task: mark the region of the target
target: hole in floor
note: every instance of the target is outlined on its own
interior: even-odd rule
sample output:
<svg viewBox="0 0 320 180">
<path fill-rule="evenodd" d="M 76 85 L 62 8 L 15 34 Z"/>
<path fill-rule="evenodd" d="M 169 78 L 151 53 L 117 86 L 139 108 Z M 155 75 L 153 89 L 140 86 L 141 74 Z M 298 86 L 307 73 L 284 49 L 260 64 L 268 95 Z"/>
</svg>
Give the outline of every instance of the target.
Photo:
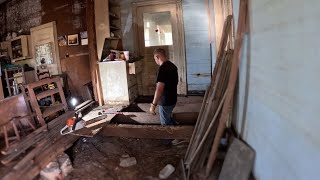
<svg viewBox="0 0 320 180">
<path fill-rule="evenodd" d="M 112 137 L 108 137 L 98 134 L 92 138 L 81 138 L 69 149 L 66 152 L 71 158 L 74 169 L 68 177 L 71 179 L 151 179 L 158 178 L 159 173 L 163 167 L 164 167 L 168 164 L 172 164 L 176 169 L 169 179 L 180 179 L 181 176 L 180 161 L 184 156 L 187 149 L 187 143 L 181 144 L 177 146 L 170 146 L 164 145 L 162 140 L 128 138 Z M 125 155 L 136 158 L 137 164 L 129 167 L 120 167 L 120 160 Z"/>
</svg>

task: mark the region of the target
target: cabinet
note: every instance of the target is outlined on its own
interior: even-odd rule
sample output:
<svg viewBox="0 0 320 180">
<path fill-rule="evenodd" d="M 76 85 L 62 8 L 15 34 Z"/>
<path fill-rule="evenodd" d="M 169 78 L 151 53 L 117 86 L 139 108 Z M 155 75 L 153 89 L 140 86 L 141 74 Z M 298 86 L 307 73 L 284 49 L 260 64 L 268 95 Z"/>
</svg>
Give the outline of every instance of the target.
<svg viewBox="0 0 320 180">
<path fill-rule="evenodd" d="M 97 50 L 98 60 L 102 59 L 107 56 L 110 51 L 110 49 L 113 49 L 122 50 L 121 31 L 120 5 L 113 2 L 109 2 L 109 0 L 95 0 L 94 2 L 95 10 L 96 42 L 97 46 Z M 106 48 L 109 49 L 109 50 L 106 50 Z"/>
<path fill-rule="evenodd" d="M 136 75 L 132 74 L 131 76 L 128 72 L 129 70 L 129 64 L 125 61 L 112 61 L 108 62 L 99 62 L 99 70 L 101 82 L 101 86 L 104 104 L 113 105 L 128 105 L 136 99 L 138 95 L 138 91 L 137 80 Z"/>
<path fill-rule="evenodd" d="M 31 49 L 30 38 L 32 36 L 28 35 L 22 35 L 20 36 L 19 36 L 10 40 L 11 44 L 11 54 L 9 53 L 11 56 L 12 54 L 12 62 L 15 62 L 32 58 Z"/>
<path fill-rule="evenodd" d="M 11 60 L 12 58 L 12 52 L 11 45 L 11 41 L 5 41 L 0 43 L 1 49 L 3 49 L 7 51 L 4 53 L 3 54 L 10 57 Z"/>
</svg>

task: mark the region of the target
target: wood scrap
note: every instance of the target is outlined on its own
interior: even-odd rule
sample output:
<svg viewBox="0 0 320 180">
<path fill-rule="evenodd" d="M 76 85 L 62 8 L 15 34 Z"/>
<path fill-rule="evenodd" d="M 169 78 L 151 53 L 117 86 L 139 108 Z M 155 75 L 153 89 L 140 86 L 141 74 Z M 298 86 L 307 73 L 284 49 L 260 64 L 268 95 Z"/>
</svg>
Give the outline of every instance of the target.
<svg viewBox="0 0 320 180">
<path fill-rule="evenodd" d="M 240 139 L 234 139 L 226 155 L 225 161 L 224 161 L 221 172 L 219 176 L 219 180 L 248 180 L 253 166 L 255 156 L 255 152 L 247 145 L 239 140 Z"/>
<path fill-rule="evenodd" d="M 247 0 L 242 0 L 244 1 L 240 1 L 240 7 L 238 23 L 237 34 L 235 44 L 235 49 L 234 54 L 232 58 L 232 64 L 227 90 L 227 94 L 226 98 L 219 121 L 219 125 L 214 140 L 211 150 L 206 169 L 206 174 L 208 177 L 210 173 L 217 154 L 219 144 L 226 127 L 226 123 L 229 118 L 232 111 L 232 100 L 234 96 L 234 91 L 236 84 L 238 75 L 238 71 L 240 62 L 240 55 L 242 46 L 243 36 L 243 31 L 244 33 L 246 27 L 247 9 L 248 3 L 247 5 Z"/>
<path fill-rule="evenodd" d="M 199 124 L 197 128 L 194 133 L 195 134 L 192 144 L 188 153 L 185 160 L 186 165 L 190 168 L 194 162 L 203 162 L 199 160 L 200 158 L 198 155 L 203 155 L 205 151 L 207 151 L 211 147 L 207 145 L 212 143 L 212 139 L 207 139 L 208 136 L 212 137 L 215 132 L 214 127 L 214 123 L 218 123 L 216 121 L 223 103 L 223 96 L 226 91 L 226 85 L 228 81 L 230 67 L 232 54 L 233 54 L 233 50 L 228 50 L 224 55 L 220 63 L 216 67 L 217 76 L 212 79 L 216 79 L 214 83 L 213 80 L 208 90 L 208 95 L 207 102 L 205 102 L 206 106 L 203 112 L 201 117 L 198 118 Z M 194 169 L 201 169 L 200 165 L 193 168 Z M 203 144 L 208 146 L 202 147 Z M 206 158 L 201 158 L 202 159 Z"/>
<path fill-rule="evenodd" d="M 60 129 L 65 126 L 65 123 L 67 119 L 73 116 L 73 112 L 68 112 L 66 113 L 50 122 L 49 122 L 48 126 L 43 126 L 27 136 L 20 144 L 16 144 L 14 148 L 6 150 L 6 155 L 3 160 L 9 160 L 11 161 L 20 156 L 24 155 L 20 161 L 15 162 L 11 171 L 4 176 L 3 179 L 33 179 L 40 171 L 44 167 L 59 154 L 61 153 L 73 144 L 79 137 L 73 136 L 72 135 L 62 136 L 60 134 Z M 24 154 L 24 152 L 29 149 L 31 150 Z M 27 144 L 30 143 L 31 145 Z"/>
<path fill-rule="evenodd" d="M 223 33 L 218 52 L 217 59 L 212 78 L 211 83 L 207 90 L 198 118 L 184 161 L 188 172 L 188 176 L 199 172 L 204 177 L 208 177 L 215 159 L 215 154 L 226 125 L 226 121 L 229 117 L 231 112 L 231 101 L 234 93 L 234 89 L 237 77 L 240 50 L 242 41 L 238 38 L 236 41 L 235 51 L 230 49 L 226 50 L 227 47 L 232 47 L 228 38 L 232 31 L 232 22 L 233 18 L 230 14 L 226 19 L 224 24 Z M 246 8 L 242 8 L 241 13 L 246 13 Z M 244 20 L 239 20 L 239 24 Z M 241 31 L 241 26 L 237 31 Z M 246 4 L 246 2 L 242 2 L 242 4 Z"/>
</svg>

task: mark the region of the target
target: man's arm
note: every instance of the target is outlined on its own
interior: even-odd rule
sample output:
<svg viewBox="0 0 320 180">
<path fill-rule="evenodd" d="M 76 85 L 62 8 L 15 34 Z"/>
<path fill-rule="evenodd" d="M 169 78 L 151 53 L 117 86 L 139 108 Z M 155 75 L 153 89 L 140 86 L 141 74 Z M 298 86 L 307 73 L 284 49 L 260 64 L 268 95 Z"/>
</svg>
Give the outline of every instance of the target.
<svg viewBox="0 0 320 180">
<path fill-rule="evenodd" d="M 155 109 L 158 103 L 160 98 L 162 95 L 164 90 L 165 84 L 161 82 L 158 82 L 156 86 L 156 89 L 153 101 L 152 102 L 150 109 L 150 111 L 152 114 L 156 114 L 155 111 Z"/>
<path fill-rule="evenodd" d="M 156 106 L 158 104 L 159 100 L 162 95 L 164 90 L 165 84 L 161 82 L 158 82 L 156 86 L 156 92 L 155 90 L 154 98 L 152 104 Z"/>
</svg>

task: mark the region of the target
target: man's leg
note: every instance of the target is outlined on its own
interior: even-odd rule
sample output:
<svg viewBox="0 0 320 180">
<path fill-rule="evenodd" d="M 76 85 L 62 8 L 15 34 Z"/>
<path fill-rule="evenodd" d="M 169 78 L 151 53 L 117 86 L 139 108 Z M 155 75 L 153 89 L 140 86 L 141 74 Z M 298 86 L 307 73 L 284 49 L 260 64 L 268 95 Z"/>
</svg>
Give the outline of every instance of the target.
<svg viewBox="0 0 320 180">
<path fill-rule="evenodd" d="M 175 105 L 171 106 L 159 106 L 159 110 L 160 118 L 161 125 L 176 125 L 176 124 L 172 119 L 172 112 L 175 106 Z"/>
</svg>

